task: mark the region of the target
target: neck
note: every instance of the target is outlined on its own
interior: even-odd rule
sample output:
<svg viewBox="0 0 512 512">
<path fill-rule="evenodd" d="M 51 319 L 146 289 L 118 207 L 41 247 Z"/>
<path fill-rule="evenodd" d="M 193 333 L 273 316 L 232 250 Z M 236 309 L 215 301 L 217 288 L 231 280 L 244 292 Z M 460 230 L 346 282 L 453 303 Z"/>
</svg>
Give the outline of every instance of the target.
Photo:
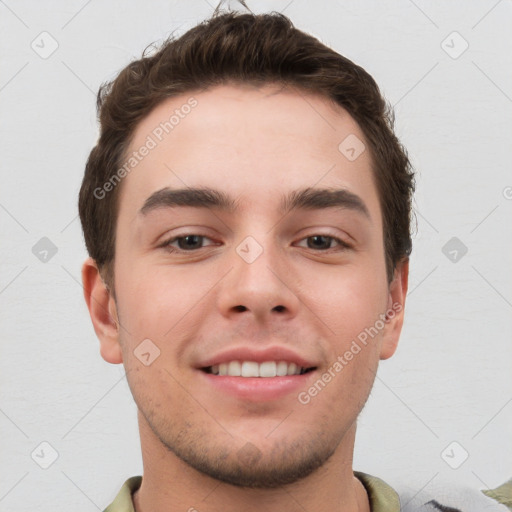
<svg viewBox="0 0 512 512">
<path fill-rule="evenodd" d="M 367 494 L 362 484 L 355 477 L 352 469 L 353 449 L 355 438 L 355 423 L 344 437 L 333 455 L 321 468 L 302 480 L 276 489 L 254 489 L 237 487 L 214 479 L 197 471 L 184 462 L 166 448 L 155 435 L 139 411 L 139 423 L 143 463 L 143 480 L 140 488 L 133 496 L 133 501 L 136 512 L 162 512 L 170 510 L 179 510 L 207 512 L 222 510 L 226 512 L 234 512 L 242 509 L 248 512 L 269 511 L 317 512 L 328 509 L 341 512 L 370 512 Z"/>
</svg>

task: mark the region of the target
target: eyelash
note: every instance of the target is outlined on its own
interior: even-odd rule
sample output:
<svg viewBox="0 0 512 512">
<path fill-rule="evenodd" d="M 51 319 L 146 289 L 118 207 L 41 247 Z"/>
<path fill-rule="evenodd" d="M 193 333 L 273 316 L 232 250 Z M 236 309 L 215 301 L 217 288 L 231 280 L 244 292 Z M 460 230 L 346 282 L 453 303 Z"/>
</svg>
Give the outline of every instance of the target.
<svg viewBox="0 0 512 512">
<path fill-rule="evenodd" d="M 198 237 L 202 239 L 212 240 L 208 237 L 203 235 L 199 235 L 194 233 L 190 233 L 179 236 L 174 237 L 162 243 L 159 247 L 164 249 L 171 253 L 192 253 L 204 248 L 206 247 L 201 247 L 198 249 L 185 250 L 176 248 L 171 246 L 171 244 L 177 241 L 193 236 Z M 330 235 L 324 234 L 314 234 L 303 238 L 299 241 L 305 240 L 316 237 L 323 237 L 329 239 L 338 243 L 339 245 L 338 249 L 334 248 L 335 251 L 342 251 L 353 248 L 352 246 L 339 238 Z M 328 253 L 332 252 L 333 248 L 331 247 L 327 249 L 321 249 L 316 252 Z"/>
</svg>

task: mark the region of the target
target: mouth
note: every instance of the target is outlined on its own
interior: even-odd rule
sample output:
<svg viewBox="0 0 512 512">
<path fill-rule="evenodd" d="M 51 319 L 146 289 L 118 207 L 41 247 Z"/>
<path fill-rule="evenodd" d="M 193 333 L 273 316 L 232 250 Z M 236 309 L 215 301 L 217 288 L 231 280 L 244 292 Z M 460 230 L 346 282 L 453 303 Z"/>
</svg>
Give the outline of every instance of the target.
<svg viewBox="0 0 512 512">
<path fill-rule="evenodd" d="M 318 364 L 304 357 L 287 347 L 279 346 L 269 347 L 263 350 L 240 346 L 227 350 L 201 362 L 195 368 L 203 378 L 199 380 L 207 387 L 215 392 L 213 400 L 222 397 L 230 397 L 240 403 L 250 402 L 255 403 L 270 402 L 282 404 L 281 400 L 293 400 L 300 391 L 308 388 L 318 372 Z"/>
<path fill-rule="evenodd" d="M 313 366 L 308 367 L 299 365 L 294 362 L 284 361 L 263 361 L 265 362 L 232 360 L 230 361 L 200 368 L 204 373 L 210 374 L 216 376 L 222 376 L 248 378 L 265 378 L 288 377 L 298 375 L 303 375 L 313 371 L 317 368 Z"/>
<path fill-rule="evenodd" d="M 198 362 L 195 367 L 200 377 L 199 382 L 216 393 L 211 400 L 222 399 L 229 397 L 243 403 L 269 402 L 280 403 L 283 399 L 288 400 L 308 386 L 318 373 L 319 363 L 309 355 L 300 354 L 289 346 L 277 345 L 270 345 L 265 348 L 245 345 L 233 346 Z"/>
</svg>

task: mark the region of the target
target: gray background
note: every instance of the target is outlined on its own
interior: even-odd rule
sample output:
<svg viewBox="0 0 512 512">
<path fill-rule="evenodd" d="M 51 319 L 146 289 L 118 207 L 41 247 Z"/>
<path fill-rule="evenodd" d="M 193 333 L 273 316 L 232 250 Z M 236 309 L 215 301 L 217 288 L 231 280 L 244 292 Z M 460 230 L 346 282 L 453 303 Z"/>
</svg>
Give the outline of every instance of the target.
<svg viewBox="0 0 512 512">
<path fill-rule="evenodd" d="M 409 151 L 419 177 L 415 206 L 419 228 L 414 240 L 406 322 L 397 354 L 382 364 L 372 395 L 359 421 L 354 468 L 383 477 L 392 485 L 409 487 L 413 493 L 445 481 L 477 489 L 496 486 L 512 476 L 512 385 L 511 381 L 512 235 L 510 224 L 512 209 L 511 141 L 512 115 L 512 3 L 506 0 L 435 2 L 405 0 L 381 2 L 284 0 L 272 2 L 248 1 L 253 11 L 282 10 L 295 24 L 369 70 L 397 111 L 397 133 Z M 180 34 L 212 13 L 217 1 L 23 1 L 0 0 L 0 98 L 1 218 L 0 317 L 2 322 L 0 427 L 1 437 L 0 511 L 99 510 L 110 502 L 126 478 L 142 472 L 135 407 L 121 367 L 103 362 L 82 296 L 79 267 L 86 256 L 76 206 L 85 160 L 97 137 L 94 92 L 153 41 L 160 41 L 174 31 Z"/>
</svg>

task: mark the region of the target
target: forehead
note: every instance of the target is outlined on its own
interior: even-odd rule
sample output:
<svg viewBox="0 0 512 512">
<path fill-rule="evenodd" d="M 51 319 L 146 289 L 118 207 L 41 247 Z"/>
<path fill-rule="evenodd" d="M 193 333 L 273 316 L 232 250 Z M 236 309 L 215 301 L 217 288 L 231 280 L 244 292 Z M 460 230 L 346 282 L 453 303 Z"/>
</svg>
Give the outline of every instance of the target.
<svg viewBox="0 0 512 512">
<path fill-rule="evenodd" d="M 364 136 L 359 126 L 347 112 L 324 97 L 271 84 L 260 87 L 245 85 L 221 85 L 204 91 L 190 92 L 164 101 L 156 107 L 138 125 L 125 158 L 125 163 L 131 160 L 133 167 L 128 164 L 120 204 L 120 212 L 141 207 L 147 197 L 163 187 L 178 188 L 203 186 L 228 190 L 238 197 L 245 197 L 248 202 L 270 202 L 274 196 L 281 198 L 281 191 L 306 187 L 343 187 L 366 197 L 370 205 L 377 200 L 371 169 L 371 157 L 365 147 Z"/>
</svg>

